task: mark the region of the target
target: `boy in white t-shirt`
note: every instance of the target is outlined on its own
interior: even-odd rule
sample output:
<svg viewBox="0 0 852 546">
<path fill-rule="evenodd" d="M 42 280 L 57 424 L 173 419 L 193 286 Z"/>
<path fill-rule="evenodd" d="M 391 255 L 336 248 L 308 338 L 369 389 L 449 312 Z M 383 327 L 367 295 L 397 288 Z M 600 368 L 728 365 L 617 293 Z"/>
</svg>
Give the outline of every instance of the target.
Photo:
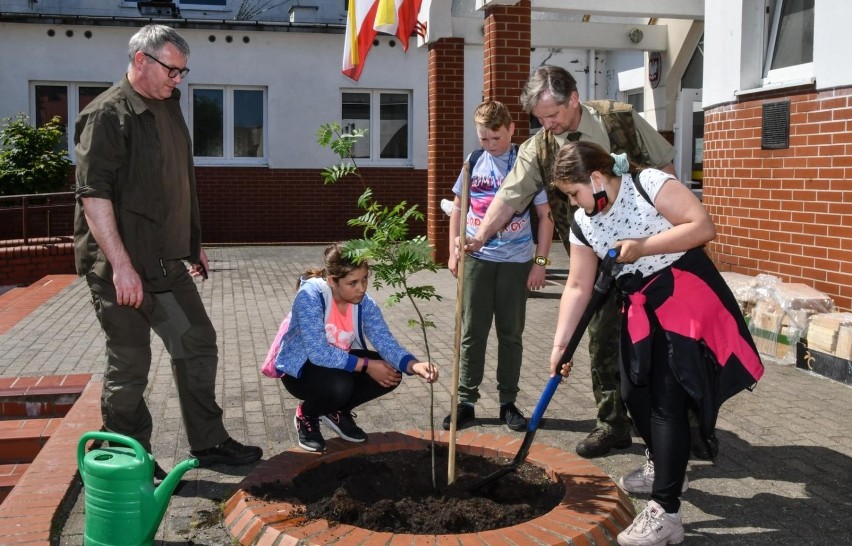
<svg viewBox="0 0 852 546">
<path fill-rule="evenodd" d="M 463 302 L 463 326 L 459 383 L 459 404 L 457 410 L 457 426 L 461 428 L 475 419 L 474 403 L 481 397 L 478 390 L 484 375 L 486 345 L 493 319 L 497 330 L 498 345 L 497 376 L 500 406 L 499 418 L 510 430 L 521 431 L 526 429 L 526 419 L 515 405 L 523 351 L 522 336 L 524 329 L 527 291 L 543 288 L 554 227 L 545 191 L 541 191 L 534 199 L 531 207 L 513 216 L 506 225 L 477 252 L 471 253 L 465 259 Z M 460 232 L 462 191 L 464 183 L 470 185 L 470 202 L 466 217 L 466 234 L 472 237 L 517 156 L 517 148 L 510 142 L 515 128 L 508 109 L 498 101 L 485 101 L 476 108 L 474 119 L 478 138 L 482 149 L 469 156 L 453 188 L 456 195 L 450 218 L 450 243 L 448 267 L 455 277 L 458 272 L 457 236 Z M 538 217 L 537 244 L 534 240 L 530 211 L 534 207 Z M 443 422 L 443 429 L 450 429 L 450 415 Z"/>
</svg>

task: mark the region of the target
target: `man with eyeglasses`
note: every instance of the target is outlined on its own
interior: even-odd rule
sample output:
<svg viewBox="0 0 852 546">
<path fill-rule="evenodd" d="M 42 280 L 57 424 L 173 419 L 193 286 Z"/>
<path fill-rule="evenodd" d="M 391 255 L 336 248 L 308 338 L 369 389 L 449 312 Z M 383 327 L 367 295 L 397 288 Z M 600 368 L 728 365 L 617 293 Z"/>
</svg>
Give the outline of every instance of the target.
<svg viewBox="0 0 852 546">
<path fill-rule="evenodd" d="M 161 338 L 171 357 L 172 370 L 191 454 L 199 459 L 201 466 L 248 464 L 262 458 L 262 449 L 234 441 L 224 427 L 221 409 L 215 398 L 215 381 L 218 362 L 216 334 L 192 277 L 207 277 L 208 259 L 202 247 L 191 141 L 179 104 L 180 91 L 175 88 L 190 71 L 186 66 L 190 50 L 184 38 L 169 26 L 149 25 L 140 29 L 129 41 L 129 64 L 126 77 L 95 99 L 80 113 L 75 127 L 76 167 L 75 260 L 78 274 L 85 276 L 92 295 L 92 302 L 106 339 L 106 366 L 101 404 L 105 430 L 131 436 L 151 453 L 152 417 L 144 398 L 151 361 L 151 329 Z M 165 471 L 156 464 L 155 478 L 164 479 Z M 166 407 L 158 407 L 157 412 L 165 418 Z"/>
</svg>

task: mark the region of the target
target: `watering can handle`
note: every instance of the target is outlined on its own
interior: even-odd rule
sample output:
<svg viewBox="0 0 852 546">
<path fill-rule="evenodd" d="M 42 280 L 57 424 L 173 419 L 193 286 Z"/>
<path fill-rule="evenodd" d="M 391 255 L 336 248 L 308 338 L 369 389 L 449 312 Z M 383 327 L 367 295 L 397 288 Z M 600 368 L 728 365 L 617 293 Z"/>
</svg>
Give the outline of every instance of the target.
<svg viewBox="0 0 852 546">
<path fill-rule="evenodd" d="M 77 452 L 78 468 L 82 468 L 82 464 L 85 453 L 85 449 L 86 443 L 90 440 L 100 440 L 124 444 L 132 448 L 137 459 L 141 461 L 146 461 L 149 457 L 146 451 L 138 441 L 130 437 L 115 433 L 102 431 L 91 431 L 83 434 L 79 439 Z"/>
</svg>

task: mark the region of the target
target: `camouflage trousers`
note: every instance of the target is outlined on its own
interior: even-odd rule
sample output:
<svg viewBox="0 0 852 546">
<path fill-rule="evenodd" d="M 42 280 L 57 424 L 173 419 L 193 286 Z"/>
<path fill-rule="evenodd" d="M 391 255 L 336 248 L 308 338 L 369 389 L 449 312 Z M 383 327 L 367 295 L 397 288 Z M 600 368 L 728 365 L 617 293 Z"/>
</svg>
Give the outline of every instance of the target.
<svg viewBox="0 0 852 546">
<path fill-rule="evenodd" d="M 597 407 L 597 427 L 619 435 L 629 430 L 630 422 L 622 397 L 620 379 L 620 333 L 621 323 L 620 300 L 617 289 L 612 288 L 607 296 L 603 305 L 592 318 L 588 327 L 590 364 L 593 392 Z"/>
<path fill-rule="evenodd" d="M 620 337 L 621 317 L 618 291 L 613 286 L 603 305 L 591 319 L 588 330 L 592 385 L 597 408 L 597 427 L 619 435 L 629 430 L 630 422 L 622 398 L 620 382 Z M 569 241 L 570 221 L 576 209 L 568 204 L 564 195 L 550 187 L 547 192 L 556 231 L 570 255 Z"/>
</svg>

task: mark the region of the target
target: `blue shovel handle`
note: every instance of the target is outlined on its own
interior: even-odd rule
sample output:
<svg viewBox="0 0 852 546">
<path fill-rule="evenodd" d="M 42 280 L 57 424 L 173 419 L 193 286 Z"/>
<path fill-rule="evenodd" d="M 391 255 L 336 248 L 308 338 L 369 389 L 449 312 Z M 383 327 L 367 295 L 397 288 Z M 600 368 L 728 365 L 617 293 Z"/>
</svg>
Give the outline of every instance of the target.
<svg viewBox="0 0 852 546">
<path fill-rule="evenodd" d="M 561 375 L 557 374 L 549 379 L 535 408 L 529 423 L 528 430 L 533 431 L 537 430 L 541 420 L 557 388 L 563 379 Z"/>
</svg>

